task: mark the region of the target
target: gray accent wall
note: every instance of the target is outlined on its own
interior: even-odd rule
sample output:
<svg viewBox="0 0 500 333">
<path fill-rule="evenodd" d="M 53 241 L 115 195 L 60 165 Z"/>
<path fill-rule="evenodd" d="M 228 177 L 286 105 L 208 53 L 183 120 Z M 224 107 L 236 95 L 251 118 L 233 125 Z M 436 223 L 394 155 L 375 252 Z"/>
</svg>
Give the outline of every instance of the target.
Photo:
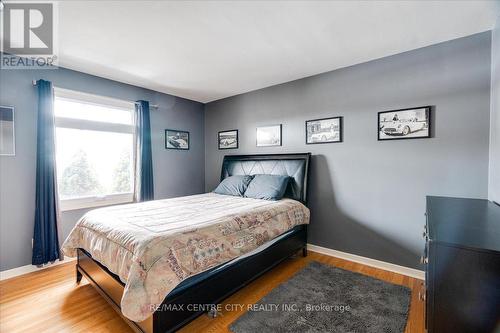
<svg viewBox="0 0 500 333">
<path fill-rule="evenodd" d="M 491 58 L 491 31 L 478 34 L 259 90 L 209 103 L 205 108 L 205 187 L 208 192 L 218 184 L 223 156 L 229 154 L 313 152 L 309 195 L 312 220 L 309 230 L 308 243 L 419 269 L 418 258 L 424 247 L 422 234 L 425 218 L 425 195 L 434 195 L 485 198 L 488 194 L 488 174 Z M 429 139 L 386 141 L 377 142 L 377 112 L 424 105 L 433 105 L 433 137 Z M 344 116 L 344 143 L 310 145 L 305 144 L 305 120 L 331 116 Z M 255 142 L 256 126 L 283 123 L 283 147 L 257 148 Z M 217 150 L 217 131 L 239 128 L 240 148 L 235 150 Z"/>
<path fill-rule="evenodd" d="M 500 204 L 500 15 L 497 20 L 496 25 L 492 33 L 492 54 L 491 87 L 491 103 L 490 126 L 490 154 L 489 177 L 489 199 L 495 201 Z"/>
<path fill-rule="evenodd" d="M 204 189 L 204 119 L 203 104 L 86 74 L 61 68 L 54 70 L 0 70 L 0 105 L 15 106 L 16 157 L 0 156 L 0 270 L 4 270 L 30 264 L 31 258 L 35 196 L 36 144 L 36 114 L 37 97 L 36 88 L 32 86 L 32 80 L 41 79 L 50 80 L 58 87 L 133 101 L 140 99 L 148 100 L 153 104 L 159 104 L 160 108 L 151 110 L 152 145 L 153 157 L 155 196 L 157 199 L 202 193 Z M 164 150 L 164 128 L 182 129 L 190 132 L 191 147 L 189 151 Z M 62 212 L 62 233 L 65 238 L 73 226 L 86 210 Z"/>
</svg>

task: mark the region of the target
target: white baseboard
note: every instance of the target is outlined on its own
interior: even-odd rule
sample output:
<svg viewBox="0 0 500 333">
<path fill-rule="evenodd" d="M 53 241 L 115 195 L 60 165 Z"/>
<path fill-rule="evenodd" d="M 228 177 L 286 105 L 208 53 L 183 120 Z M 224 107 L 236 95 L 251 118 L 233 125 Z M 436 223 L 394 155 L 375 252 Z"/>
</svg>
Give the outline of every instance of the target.
<svg viewBox="0 0 500 333">
<path fill-rule="evenodd" d="M 307 248 L 312 251 L 346 260 L 381 269 L 412 277 L 423 280 L 425 279 L 425 272 L 420 270 L 415 269 L 390 263 L 357 255 L 344 252 L 319 246 L 311 244 L 307 244 Z"/>
<path fill-rule="evenodd" d="M 56 260 L 54 263 L 45 265 L 42 267 L 38 267 L 35 265 L 27 265 L 7 270 L 1 271 L 0 274 L 0 281 L 8 279 L 26 274 L 37 271 L 52 267 L 72 261 L 76 260 L 76 257 L 72 258 L 68 257 L 65 257 L 64 260 Z"/>
</svg>

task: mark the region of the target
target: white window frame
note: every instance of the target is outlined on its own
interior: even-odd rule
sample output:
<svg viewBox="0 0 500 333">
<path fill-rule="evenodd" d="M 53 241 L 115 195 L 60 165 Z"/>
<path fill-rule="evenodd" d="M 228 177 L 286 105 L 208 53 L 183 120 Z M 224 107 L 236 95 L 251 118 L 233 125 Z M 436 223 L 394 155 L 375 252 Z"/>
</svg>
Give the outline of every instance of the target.
<svg viewBox="0 0 500 333">
<path fill-rule="evenodd" d="M 92 208 L 134 202 L 134 192 L 124 193 L 97 196 L 90 196 L 67 199 L 59 199 L 59 211 L 65 211 Z M 106 106 L 130 111 L 132 118 L 135 106 L 133 102 L 125 101 L 108 97 L 96 95 L 54 87 L 54 94 L 56 99 L 65 99 L 70 101 L 101 106 Z M 82 119 L 59 117 L 55 116 L 55 128 L 66 128 L 88 130 L 133 134 L 135 143 L 135 125 L 119 124 Z M 135 161 L 135 147 L 133 151 L 132 161 Z M 135 179 L 131 180 L 135 183 Z"/>
</svg>

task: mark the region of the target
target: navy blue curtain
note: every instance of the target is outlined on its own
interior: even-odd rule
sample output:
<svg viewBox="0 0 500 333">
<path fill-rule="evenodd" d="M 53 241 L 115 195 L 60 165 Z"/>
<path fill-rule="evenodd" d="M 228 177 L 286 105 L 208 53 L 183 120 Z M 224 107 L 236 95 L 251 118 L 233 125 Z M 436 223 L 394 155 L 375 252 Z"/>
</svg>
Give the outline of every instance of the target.
<svg viewBox="0 0 500 333">
<path fill-rule="evenodd" d="M 34 228 L 32 262 L 33 265 L 41 265 L 61 258 L 58 235 L 58 221 L 57 199 L 55 165 L 55 135 L 53 101 L 54 100 L 52 83 L 48 81 L 38 80 L 36 85 L 38 90 L 37 145 L 36 182 L 36 200 L 34 222 Z"/>
<path fill-rule="evenodd" d="M 136 144 L 137 145 L 136 154 L 136 170 L 137 174 L 136 179 L 136 201 L 146 201 L 154 199 L 153 170 L 152 158 L 151 139 L 150 117 L 149 106 L 149 102 L 141 100 L 135 103 Z"/>
</svg>

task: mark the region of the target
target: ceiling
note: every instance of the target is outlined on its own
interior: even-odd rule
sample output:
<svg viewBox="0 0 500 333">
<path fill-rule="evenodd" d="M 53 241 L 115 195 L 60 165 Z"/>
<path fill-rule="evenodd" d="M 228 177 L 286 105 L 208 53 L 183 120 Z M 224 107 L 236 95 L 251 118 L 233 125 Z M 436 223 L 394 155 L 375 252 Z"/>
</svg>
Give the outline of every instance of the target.
<svg viewBox="0 0 500 333">
<path fill-rule="evenodd" d="M 500 11 L 500 3 L 496 1 L 92 1 L 59 1 L 59 58 L 61 66 L 202 102 L 207 102 L 406 51 L 492 29 Z"/>
</svg>

